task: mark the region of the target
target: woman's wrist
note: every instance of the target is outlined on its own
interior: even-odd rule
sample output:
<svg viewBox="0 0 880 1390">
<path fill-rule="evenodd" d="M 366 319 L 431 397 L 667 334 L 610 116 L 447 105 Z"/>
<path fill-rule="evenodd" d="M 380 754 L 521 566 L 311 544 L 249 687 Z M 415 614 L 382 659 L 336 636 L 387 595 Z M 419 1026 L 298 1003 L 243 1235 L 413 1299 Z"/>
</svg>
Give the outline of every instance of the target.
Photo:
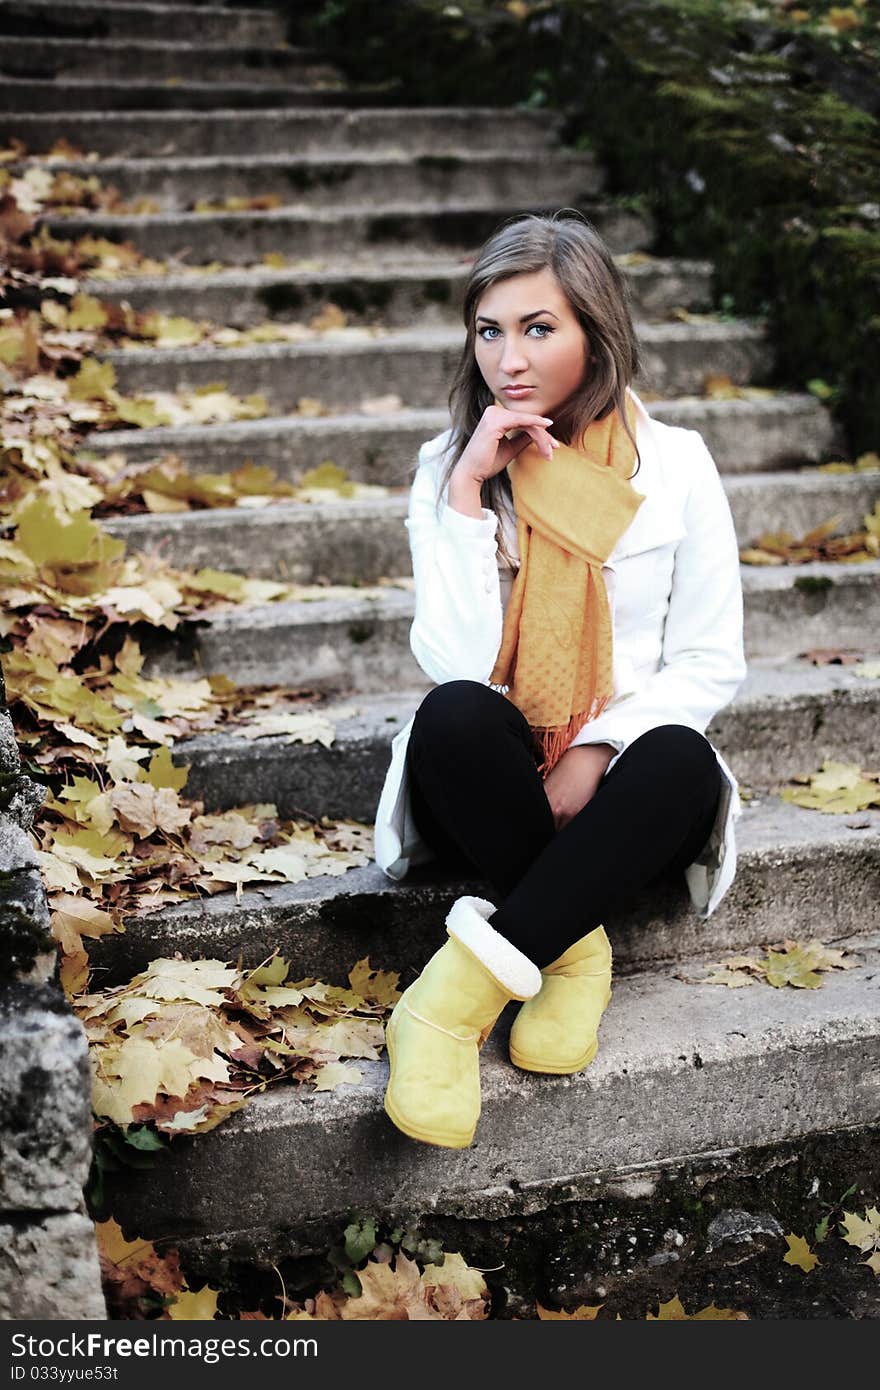
<svg viewBox="0 0 880 1390">
<path fill-rule="evenodd" d="M 481 481 L 469 475 L 454 473 L 449 481 L 448 496 L 448 503 L 455 510 L 480 520 L 483 514 L 483 508 L 481 498 Z"/>
</svg>

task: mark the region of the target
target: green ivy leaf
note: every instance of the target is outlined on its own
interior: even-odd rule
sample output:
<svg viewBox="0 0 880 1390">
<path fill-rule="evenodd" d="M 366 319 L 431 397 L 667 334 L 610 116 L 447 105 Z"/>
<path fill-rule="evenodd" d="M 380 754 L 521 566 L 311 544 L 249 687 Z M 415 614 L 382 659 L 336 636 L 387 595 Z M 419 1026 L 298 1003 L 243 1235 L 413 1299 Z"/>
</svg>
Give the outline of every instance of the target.
<svg viewBox="0 0 880 1390">
<path fill-rule="evenodd" d="M 344 1237 L 346 1254 L 353 1265 L 360 1264 L 376 1246 L 377 1236 L 375 1221 L 371 1216 L 350 1224 L 345 1228 Z"/>
</svg>

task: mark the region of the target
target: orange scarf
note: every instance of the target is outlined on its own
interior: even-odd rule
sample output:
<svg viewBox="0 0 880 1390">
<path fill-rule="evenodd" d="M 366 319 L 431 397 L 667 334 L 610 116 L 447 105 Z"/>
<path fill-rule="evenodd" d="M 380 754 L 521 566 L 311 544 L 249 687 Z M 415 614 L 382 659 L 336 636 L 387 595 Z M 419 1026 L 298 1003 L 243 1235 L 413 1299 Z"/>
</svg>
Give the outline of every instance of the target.
<svg viewBox="0 0 880 1390">
<path fill-rule="evenodd" d="M 489 683 L 507 685 L 507 694 L 528 720 L 543 757 L 539 770 L 545 778 L 584 723 L 600 714 L 611 697 L 613 686 L 612 624 L 602 566 L 645 498 L 628 481 L 636 460 L 633 447 L 616 408 L 602 420 L 593 420 L 583 434 L 579 448 L 561 444 L 548 461 L 532 441 L 508 466 L 516 514 L 520 562 L 505 613 L 501 643 Z M 631 399 L 626 400 L 627 419 L 635 435 L 635 412 Z"/>
</svg>

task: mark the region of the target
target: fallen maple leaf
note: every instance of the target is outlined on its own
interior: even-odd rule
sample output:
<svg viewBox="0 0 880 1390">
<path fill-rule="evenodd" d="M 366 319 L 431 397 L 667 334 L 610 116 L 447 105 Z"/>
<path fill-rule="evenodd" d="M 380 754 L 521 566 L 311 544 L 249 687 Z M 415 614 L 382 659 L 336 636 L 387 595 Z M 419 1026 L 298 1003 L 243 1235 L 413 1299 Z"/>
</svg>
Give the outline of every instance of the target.
<svg viewBox="0 0 880 1390">
<path fill-rule="evenodd" d="M 857 764 L 826 759 L 818 772 L 796 776 L 791 780 L 809 784 L 796 787 L 783 787 L 779 792 L 781 799 L 806 808 L 834 814 L 849 814 L 880 804 L 880 784 L 874 777 L 862 772 Z"/>
<path fill-rule="evenodd" d="M 211 1289 L 207 1284 L 197 1291 L 185 1290 L 179 1293 L 168 1309 L 168 1317 L 172 1320 L 213 1320 L 217 1315 L 218 1291 Z"/>
<path fill-rule="evenodd" d="M 817 1257 L 811 1250 L 807 1241 L 802 1237 L 790 1233 L 785 1236 L 788 1247 L 787 1253 L 782 1257 L 784 1262 L 797 1267 L 808 1273 L 820 1262 Z"/>
<path fill-rule="evenodd" d="M 646 1320 L 748 1320 L 748 1316 L 745 1312 L 724 1308 L 718 1308 L 713 1303 L 693 1314 L 686 1313 L 678 1295 L 674 1295 L 669 1301 L 659 1303 L 657 1315 L 647 1313 Z"/>
<path fill-rule="evenodd" d="M 868 1253 L 868 1259 L 860 1262 L 869 1266 L 876 1276 L 880 1277 L 880 1211 L 876 1206 L 866 1209 L 864 1219 L 853 1213 L 844 1211 L 844 1219 L 840 1229 L 841 1236 L 846 1242 L 857 1247 L 863 1253 Z"/>
<path fill-rule="evenodd" d="M 550 1310 L 544 1307 L 539 1303 L 535 1303 L 539 1320 L 595 1320 L 600 1310 L 605 1304 L 593 1305 L 581 1305 L 571 1312 Z"/>
</svg>

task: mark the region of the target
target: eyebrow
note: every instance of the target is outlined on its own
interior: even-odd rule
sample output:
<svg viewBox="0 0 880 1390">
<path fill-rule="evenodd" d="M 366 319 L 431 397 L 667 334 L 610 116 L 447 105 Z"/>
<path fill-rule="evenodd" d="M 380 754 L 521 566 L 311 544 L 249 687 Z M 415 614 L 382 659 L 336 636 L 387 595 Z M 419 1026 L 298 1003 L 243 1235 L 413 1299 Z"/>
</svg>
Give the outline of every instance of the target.
<svg viewBox="0 0 880 1390">
<path fill-rule="evenodd" d="M 543 314 L 548 314 L 558 320 L 558 316 L 548 309 L 540 309 L 529 314 L 522 316 L 518 322 L 524 323 Z M 476 322 L 482 320 L 493 325 L 498 326 L 497 321 L 485 315 L 477 315 Z"/>
</svg>

